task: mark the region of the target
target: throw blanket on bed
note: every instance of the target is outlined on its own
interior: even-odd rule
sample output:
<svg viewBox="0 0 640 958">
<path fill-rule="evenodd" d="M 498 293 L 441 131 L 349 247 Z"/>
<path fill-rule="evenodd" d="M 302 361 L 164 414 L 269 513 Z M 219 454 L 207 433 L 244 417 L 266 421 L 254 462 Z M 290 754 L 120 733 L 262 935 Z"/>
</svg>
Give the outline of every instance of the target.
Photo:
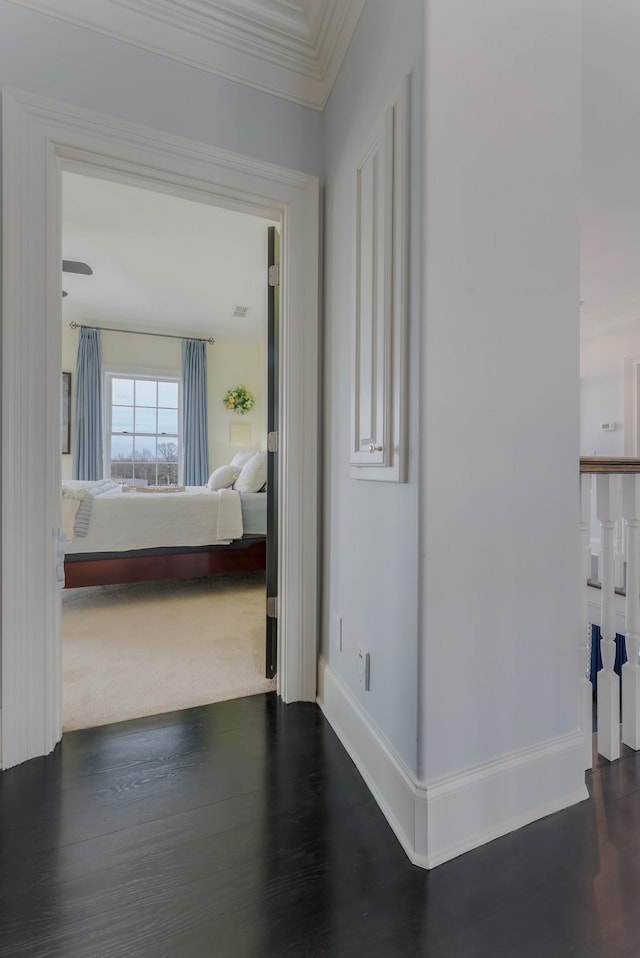
<svg viewBox="0 0 640 958">
<path fill-rule="evenodd" d="M 75 537 L 85 537 L 88 533 L 91 516 L 92 504 L 95 497 L 118 488 L 118 483 L 111 480 L 103 480 L 84 484 L 76 482 L 72 485 L 63 483 L 62 490 L 61 520 L 66 542 L 70 542 Z"/>
<path fill-rule="evenodd" d="M 75 555 L 91 553 L 116 552 L 173 547 L 192 547 L 227 544 L 243 535 L 242 513 L 239 494 L 233 490 L 210 491 L 205 487 L 186 487 L 184 492 L 169 494 L 138 495 L 126 494 L 119 487 L 93 498 L 90 526 L 86 537 L 75 537 L 66 552 Z"/>
<path fill-rule="evenodd" d="M 219 495 L 217 538 L 221 541 L 230 541 L 235 538 L 240 538 L 243 533 L 243 527 L 240 501 L 240 497 L 238 493 L 230 489 L 221 489 Z"/>
</svg>

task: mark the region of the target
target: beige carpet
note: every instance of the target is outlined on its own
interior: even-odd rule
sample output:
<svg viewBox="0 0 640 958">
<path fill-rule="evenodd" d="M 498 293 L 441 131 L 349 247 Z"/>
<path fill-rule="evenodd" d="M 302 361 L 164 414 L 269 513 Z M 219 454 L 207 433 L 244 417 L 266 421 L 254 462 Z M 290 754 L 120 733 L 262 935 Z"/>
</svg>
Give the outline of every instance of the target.
<svg viewBox="0 0 640 958">
<path fill-rule="evenodd" d="M 256 573 L 239 576 L 79 589 L 63 591 L 62 643 L 63 653 L 63 730 L 68 731 L 274 690 L 276 682 L 264 679 L 265 639 L 265 595 L 264 574 Z"/>
</svg>

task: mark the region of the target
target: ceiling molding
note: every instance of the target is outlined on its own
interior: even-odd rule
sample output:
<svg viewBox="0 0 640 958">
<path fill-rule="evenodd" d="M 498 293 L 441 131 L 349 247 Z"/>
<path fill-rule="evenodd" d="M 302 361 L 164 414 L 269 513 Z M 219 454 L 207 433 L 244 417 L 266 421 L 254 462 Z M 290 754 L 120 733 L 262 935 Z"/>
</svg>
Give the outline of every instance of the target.
<svg viewBox="0 0 640 958">
<path fill-rule="evenodd" d="M 315 109 L 324 108 L 366 0 L 82 0 L 9 0 L 16 4 L 181 62 L 196 68 Z"/>
</svg>

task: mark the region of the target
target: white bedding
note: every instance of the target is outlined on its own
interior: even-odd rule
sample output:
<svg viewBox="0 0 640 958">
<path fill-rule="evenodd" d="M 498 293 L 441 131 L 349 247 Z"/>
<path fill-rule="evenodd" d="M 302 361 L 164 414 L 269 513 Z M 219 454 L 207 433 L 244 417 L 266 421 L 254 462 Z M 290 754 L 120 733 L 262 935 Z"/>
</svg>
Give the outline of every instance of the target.
<svg viewBox="0 0 640 958">
<path fill-rule="evenodd" d="M 240 493 L 243 525 L 243 534 L 266 535 L 267 531 L 267 525 L 266 492 L 261 492 L 257 493 Z"/>
<path fill-rule="evenodd" d="M 75 537 L 67 546 L 67 554 L 126 551 L 140 549 L 177 546 L 201 546 L 228 543 L 244 534 L 239 494 L 232 490 L 209 491 L 206 487 L 186 487 L 184 492 L 142 494 L 134 492 L 125 492 L 119 487 L 95 497 L 92 502 L 91 515 L 87 536 Z M 84 482 L 65 481 L 62 487 L 75 489 L 92 484 Z"/>
</svg>

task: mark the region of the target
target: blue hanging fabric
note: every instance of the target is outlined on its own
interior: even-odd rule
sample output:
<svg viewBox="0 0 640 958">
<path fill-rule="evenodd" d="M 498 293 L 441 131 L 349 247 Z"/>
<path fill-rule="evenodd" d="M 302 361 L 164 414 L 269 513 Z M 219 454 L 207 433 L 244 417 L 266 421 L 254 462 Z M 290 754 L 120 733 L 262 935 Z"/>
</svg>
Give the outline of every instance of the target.
<svg viewBox="0 0 640 958">
<path fill-rule="evenodd" d="M 592 624 L 591 629 L 592 640 L 591 651 L 590 673 L 589 677 L 595 691 L 597 684 L 597 672 L 603 668 L 600 643 L 601 639 L 601 630 L 599 626 Z M 616 652 L 614 666 L 614 671 L 620 678 L 622 673 L 622 667 L 627 661 L 626 646 L 625 635 L 617 633 L 615 637 Z"/>
<path fill-rule="evenodd" d="M 207 482 L 209 475 L 208 456 L 207 377 L 206 343 L 202 341 L 182 339 L 183 401 L 183 481 L 185 485 L 198 486 Z"/>
<path fill-rule="evenodd" d="M 102 369 L 100 332 L 94 329 L 81 328 L 78 345 L 76 373 L 76 409 L 73 460 L 73 478 L 92 481 L 102 479 L 104 475 L 102 425 Z"/>
</svg>

